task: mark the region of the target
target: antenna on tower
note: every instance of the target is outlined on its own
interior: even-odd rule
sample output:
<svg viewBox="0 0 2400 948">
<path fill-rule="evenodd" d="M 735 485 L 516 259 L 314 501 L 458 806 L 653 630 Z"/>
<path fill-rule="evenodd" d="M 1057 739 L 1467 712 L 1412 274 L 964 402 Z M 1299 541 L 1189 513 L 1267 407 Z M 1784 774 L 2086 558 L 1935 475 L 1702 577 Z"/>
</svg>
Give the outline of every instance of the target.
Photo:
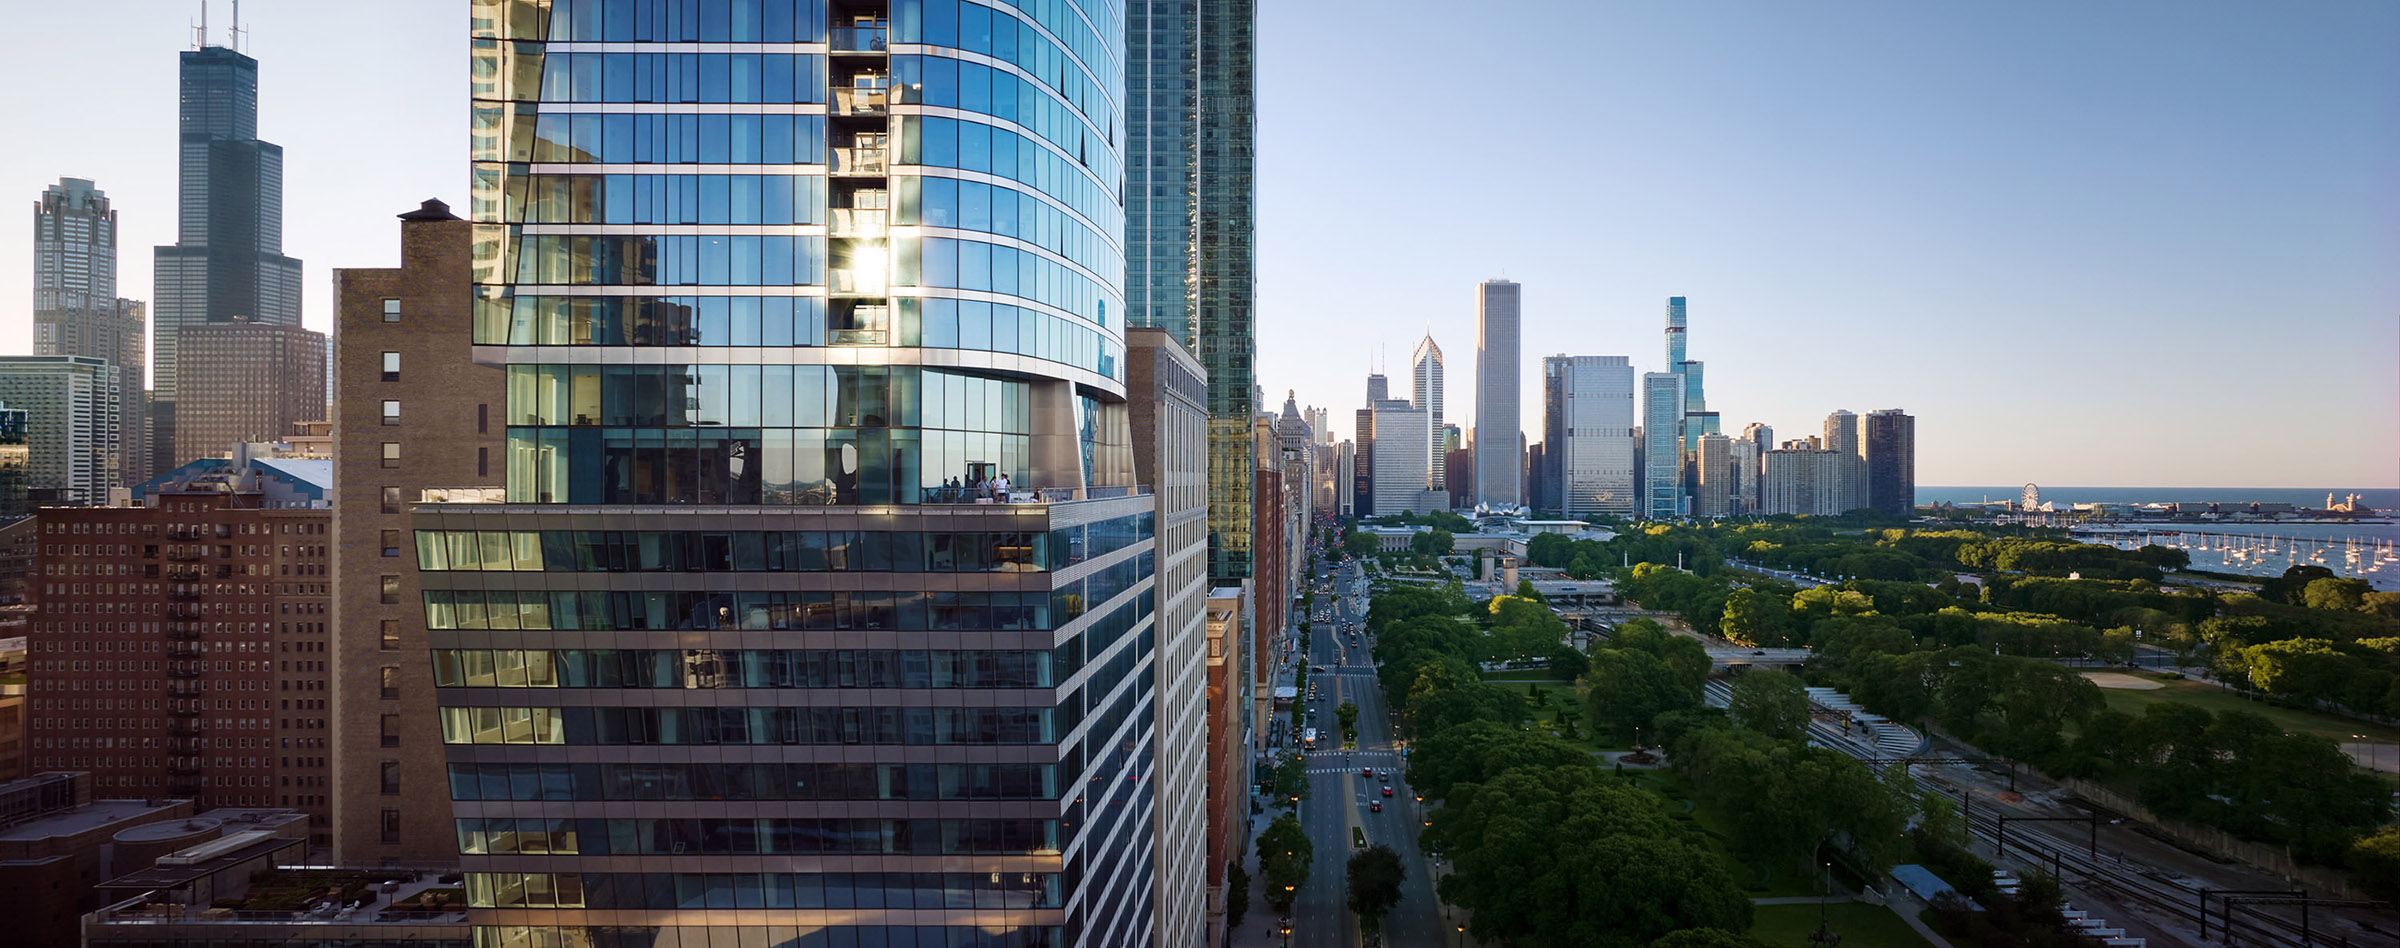
<svg viewBox="0 0 2400 948">
<path fill-rule="evenodd" d="M 195 28 L 194 45 L 195 50 L 205 48 L 206 44 L 207 24 L 207 17 L 209 6 L 208 0 L 201 0 L 199 21 Z"/>
<path fill-rule="evenodd" d="M 240 36 L 244 31 L 241 26 L 239 10 L 240 4 L 239 0 L 232 0 L 232 25 L 228 28 L 229 42 L 229 47 L 238 52 L 240 48 Z"/>
</svg>

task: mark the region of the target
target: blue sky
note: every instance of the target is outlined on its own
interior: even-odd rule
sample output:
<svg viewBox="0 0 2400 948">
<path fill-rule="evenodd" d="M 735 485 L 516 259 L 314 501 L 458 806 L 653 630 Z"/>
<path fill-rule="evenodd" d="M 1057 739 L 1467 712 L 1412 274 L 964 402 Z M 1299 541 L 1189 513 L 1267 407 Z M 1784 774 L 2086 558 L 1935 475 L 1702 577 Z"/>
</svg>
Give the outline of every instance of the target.
<svg viewBox="0 0 2400 948">
<path fill-rule="evenodd" d="M 1472 419 L 1473 284 L 1501 273 L 1526 285 L 1526 402 L 1536 403 L 1540 354 L 1621 354 L 1657 371 L 1664 297 L 1690 297 L 1692 356 L 1709 362 L 1710 401 L 1731 428 L 1756 419 L 1804 435 L 1830 410 L 1903 407 L 1918 415 L 1921 483 L 2400 486 L 2400 5 L 2386 3 L 1830 4 L 1269 0 L 1261 5 L 1259 375 L 1273 405 L 1287 388 L 1333 411 L 1344 434 L 1377 350 L 1398 368 L 1428 326 L 1450 357 L 1450 416 Z M 431 195 L 464 203 L 465 0 L 251 0 L 249 51 L 263 59 L 262 136 L 287 148 L 287 251 L 306 260 L 309 324 L 328 324 L 329 267 L 396 263 L 394 214 Z M 175 59 L 197 3 L 119 0 L 96 22 L 88 5 L 42 4 L 11 14 L 25 42 L 0 69 L 9 89 L 57 91 L 56 99 L 16 94 L 0 110 L 21 139 L 0 155 L 0 190 L 27 204 L 62 173 L 95 178 L 124 212 L 123 295 L 149 297 L 149 247 L 173 237 Z M 0 349 L 24 352 L 29 333 L 29 266 L 0 266 Z M 28 260 L 29 227 L 0 227 L 0 260 Z"/>
</svg>

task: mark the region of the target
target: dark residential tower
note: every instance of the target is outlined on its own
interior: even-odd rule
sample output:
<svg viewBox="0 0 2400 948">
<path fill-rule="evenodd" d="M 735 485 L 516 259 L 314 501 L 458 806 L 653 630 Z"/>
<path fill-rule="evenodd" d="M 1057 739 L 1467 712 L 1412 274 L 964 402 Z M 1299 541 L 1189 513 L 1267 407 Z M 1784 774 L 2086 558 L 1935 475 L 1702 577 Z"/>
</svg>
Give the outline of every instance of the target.
<svg viewBox="0 0 2400 948">
<path fill-rule="evenodd" d="M 165 471 L 190 458 L 213 454 L 226 446 L 194 440 L 179 445 L 173 420 L 181 387 L 180 332 L 187 326 L 245 321 L 270 326 L 300 326 L 302 308 L 302 265 L 282 252 L 282 147 L 257 139 L 258 61 L 231 48 L 207 45 L 180 53 L 178 241 L 155 249 L 152 425 L 150 431 L 154 470 Z"/>
<path fill-rule="evenodd" d="M 1867 506 L 1880 513 L 1899 516 L 1908 516 L 1914 511 L 1914 417 L 1899 409 L 1871 411 L 1860 419 L 1861 437 L 1860 452 L 1864 458 Z"/>
</svg>

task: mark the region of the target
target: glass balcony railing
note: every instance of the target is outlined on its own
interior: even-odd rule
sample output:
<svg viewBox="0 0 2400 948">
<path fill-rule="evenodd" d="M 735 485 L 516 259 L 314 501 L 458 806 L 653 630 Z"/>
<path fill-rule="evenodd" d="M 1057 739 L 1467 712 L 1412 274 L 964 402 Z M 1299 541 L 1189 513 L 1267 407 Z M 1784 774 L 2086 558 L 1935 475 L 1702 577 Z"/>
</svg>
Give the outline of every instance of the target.
<svg viewBox="0 0 2400 948">
<path fill-rule="evenodd" d="M 832 109 L 836 116 L 879 116 L 888 114 L 889 96 L 886 88 L 834 87 Z"/>
<path fill-rule="evenodd" d="M 837 52 L 885 52 L 887 40 L 887 30 L 884 26 L 836 27 L 830 31 L 830 50 Z"/>
<path fill-rule="evenodd" d="M 831 208 L 829 218 L 829 236 L 839 237 L 884 238 L 888 233 L 890 213 L 886 208 Z"/>
<path fill-rule="evenodd" d="M 888 273 L 883 268 L 860 268 L 846 269 L 836 268 L 828 272 L 831 292 L 838 294 L 880 296 L 885 294 L 889 285 Z"/>
<path fill-rule="evenodd" d="M 887 149 L 878 147 L 874 148 L 851 147 L 831 149 L 832 162 L 831 173 L 839 175 L 883 175 L 887 173 Z"/>
</svg>

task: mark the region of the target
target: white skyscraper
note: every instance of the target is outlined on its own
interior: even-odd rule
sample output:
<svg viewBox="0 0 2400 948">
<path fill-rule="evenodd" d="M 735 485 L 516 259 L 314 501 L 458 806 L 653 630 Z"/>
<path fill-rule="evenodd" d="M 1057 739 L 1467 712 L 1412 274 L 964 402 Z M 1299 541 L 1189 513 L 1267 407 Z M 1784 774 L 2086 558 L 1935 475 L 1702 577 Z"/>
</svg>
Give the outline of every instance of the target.
<svg viewBox="0 0 2400 948">
<path fill-rule="evenodd" d="M 1521 285 L 1505 280 L 1489 280 L 1479 285 L 1477 297 L 1476 412 L 1474 444 L 1475 500 L 1481 505 L 1514 507 L 1522 504 L 1521 399 Z"/>
<path fill-rule="evenodd" d="M 1562 515 L 1572 520 L 1595 514 L 1632 517 L 1640 507 L 1635 491 L 1634 450 L 1635 374 L 1626 356 L 1557 356 L 1544 359 L 1545 407 L 1545 466 L 1547 475 L 1556 478 L 1556 500 Z"/>
<path fill-rule="evenodd" d="M 1644 496 L 1641 514 L 1646 519 L 1673 519 L 1683 514 L 1681 433 L 1684 415 L 1684 377 L 1674 373 L 1645 373 L 1642 377 L 1642 406 L 1644 466 Z"/>
<path fill-rule="evenodd" d="M 1435 509 L 1426 505 L 1429 454 L 1426 442 L 1431 432 L 1425 421 L 1426 411 L 1399 400 L 1386 400 L 1373 408 L 1373 422 L 1376 434 L 1372 473 L 1374 515 L 1378 516 Z"/>
<path fill-rule="evenodd" d="M 1428 333 L 1417 347 L 1412 358 L 1413 402 L 1415 406 L 1428 412 L 1428 490 L 1446 490 L 1444 447 L 1439 433 L 1444 425 L 1444 355 Z"/>
<path fill-rule="evenodd" d="M 1834 495 L 1839 505 L 1832 513 L 1842 513 L 1868 506 L 1866 466 L 1858 416 L 1846 410 L 1836 410 L 1825 418 L 1823 433 L 1823 447 L 1842 456 L 1836 463 Z"/>
</svg>

